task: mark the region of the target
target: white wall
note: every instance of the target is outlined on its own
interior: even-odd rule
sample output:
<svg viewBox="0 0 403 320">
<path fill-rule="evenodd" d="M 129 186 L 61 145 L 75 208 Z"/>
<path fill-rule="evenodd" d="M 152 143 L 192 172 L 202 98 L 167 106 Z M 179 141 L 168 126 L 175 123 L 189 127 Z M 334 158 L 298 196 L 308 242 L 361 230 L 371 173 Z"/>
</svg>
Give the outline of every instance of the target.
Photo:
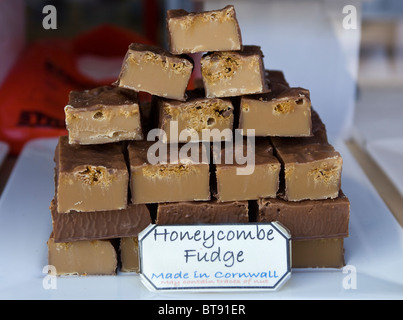
<svg viewBox="0 0 403 320">
<path fill-rule="evenodd" d="M 216 1 L 204 0 L 204 10 L 210 10 L 222 8 L 229 3 L 234 4 L 240 26 L 244 44 L 260 45 L 265 56 L 264 61 L 266 69 L 282 69 L 291 86 L 301 86 L 310 90 L 312 103 L 326 124 L 330 141 L 338 139 L 345 139 L 349 137 L 352 124 L 355 105 L 360 33 L 360 14 L 361 2 L 357 0 L 274 0 L 267 1 L 259 0 L 234 0 L 230 2 L 221 0 Z M 352 5 L 356 7 L 358 16 L 357 21 L 358 29 L 343 29 L 343 19 L 347 16 L 343 12 L 344 5 Z"/>
</svg>

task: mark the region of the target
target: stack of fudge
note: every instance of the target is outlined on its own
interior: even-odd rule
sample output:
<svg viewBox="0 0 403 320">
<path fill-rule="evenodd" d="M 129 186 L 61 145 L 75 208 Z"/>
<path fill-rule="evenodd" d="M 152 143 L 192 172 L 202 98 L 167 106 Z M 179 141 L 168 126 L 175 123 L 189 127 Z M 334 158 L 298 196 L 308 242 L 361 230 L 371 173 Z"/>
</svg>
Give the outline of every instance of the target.
<svg viewBox="0 0 403 320">
<path fill-rule="evenodd" d="M 53 229 L 48 242 L 49 264 L 55 267 L 57 275 L 108 275 L 123 272 L 139 272 L 137 235 L 150 224 L 264 223 L 278 221 L 289 230 L 292 238 L 292 268 L 341 268 L 344 264 L 344 238 L 348 236 L 349 201 L 341 189 L 342 158 L 328 141 L 325 126 L 311 105 L 309 89 L 289 86 L 282 71 L 265 69 L 260 46 L 242 44 L 242 38 L 234 7 L 230 5 L 220 10 L 192 13 L 181 10 L 167 11 L 168 50 L 138 43 L 130 44 L 118 79 L 113 85 L 88 90 L 71 92 L 65 111 L 68 135 L 60 137 L 55 152 L 55 196 L 50 205 Z M 239 174 L 248 164 L 237 159 L 237 152 L 244 157 L 249 146 L 254 151 L 254 166 L 251 172 Z M 190 83 L 194 68 L 200 68 L 201 77 L 191 89 Z M 235 131 L 241 136 L 242 146 L 234 145 Z M 147 93 L 152 98 L 147 102 L 139 98 L 140 93 Z M 198 64 L 193 61 L 194 53 L 203 53 Z"/>
</svg>

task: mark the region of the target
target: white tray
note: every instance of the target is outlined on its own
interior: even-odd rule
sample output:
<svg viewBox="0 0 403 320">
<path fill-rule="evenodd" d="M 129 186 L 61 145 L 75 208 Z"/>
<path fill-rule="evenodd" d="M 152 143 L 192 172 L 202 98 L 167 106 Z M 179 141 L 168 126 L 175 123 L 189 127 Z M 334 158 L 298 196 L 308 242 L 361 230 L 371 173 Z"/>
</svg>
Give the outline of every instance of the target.
<svg viewBox="0 0 403 320">
<path fill-rule="evenodd" d="M 340 270 L 305 270 L 293 271 L 290 279 L 279 291 L 273 292 L 211 293 L 154 293 L 147 290 L 141 282 L 139 276 L 134 274 L 120 274 L 116 276 L 96 276 L 63 278 L 56 278 L 56 288 L 46 289 L 48 283 L 42 270 L 47 263 L 47 253 L 46 242 L 52 229 L 49 205 L 54 193 L 53 171 L 54 169 L 53 156 L 56 139 L 38 139 L 28 143 L 18 160 L 0 201 L 0 299 L 141 299 L 154 300 L 165 299 L 169 300 L 180 299 L 205 300 L 224 299 L 236 300 L 283 299 L 403 299 L 403 231 L 367 179 L 344 144 L 334 145 L 344 158 L 342 191 L 349 197 L 351 204 L 350 237 L 345 240 L 346 263 L 356 269 L 356 289 L 345 286 L 351 273 L 351 269 Z"/>
<path fill-rule="evenodd" d="M 381 139 L 373 140 L 367 143 L 367 149 L 369 153 L 378 165 L 384 172 L 392 182 L 398 190 L 403 197 L 403 171 L 401 167 L 403 160 L 403 138 L 385 138 Z"/>
</svg>

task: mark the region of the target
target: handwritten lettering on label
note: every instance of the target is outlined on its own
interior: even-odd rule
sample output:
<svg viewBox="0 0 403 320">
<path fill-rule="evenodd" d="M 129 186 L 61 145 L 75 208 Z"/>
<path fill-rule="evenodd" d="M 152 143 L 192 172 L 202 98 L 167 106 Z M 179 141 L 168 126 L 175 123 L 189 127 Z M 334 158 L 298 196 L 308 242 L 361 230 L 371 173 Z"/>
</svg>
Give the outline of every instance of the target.
<svg viewBox="0 0 403 320">
<path fill-rule="evenodd" d="M 151 225 L 139 235 L 140 265 L 142 279 L 146 286 L 152 290 L 198 290 L 259 289 L 274 290 L 281 286 L 289 277 L 291 272 L 290 243 L 290 236 L 285 228 L 277 223 L 267 223 L 261 224 L 250 223 L 246 224 L 218 225 Z"/>
</svg>

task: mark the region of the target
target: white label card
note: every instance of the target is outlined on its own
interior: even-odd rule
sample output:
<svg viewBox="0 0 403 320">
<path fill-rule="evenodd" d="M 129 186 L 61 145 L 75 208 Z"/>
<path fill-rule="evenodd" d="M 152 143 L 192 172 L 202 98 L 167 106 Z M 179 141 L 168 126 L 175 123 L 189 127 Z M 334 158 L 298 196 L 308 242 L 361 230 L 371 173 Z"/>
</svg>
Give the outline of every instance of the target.
<svg viewBox="0 0 403 320">
<path fill-rule="evenodd" d="M 139 234 L 140 270 L 143 282 L 151 290 L 201 290 L 276 290 L 291 276 L 291 242 L 289 232 L 277 222 L 272 223 L 254 223 L 217 225 L 213 224 L 205 225 L 151 225 Z"/>
</svg>

